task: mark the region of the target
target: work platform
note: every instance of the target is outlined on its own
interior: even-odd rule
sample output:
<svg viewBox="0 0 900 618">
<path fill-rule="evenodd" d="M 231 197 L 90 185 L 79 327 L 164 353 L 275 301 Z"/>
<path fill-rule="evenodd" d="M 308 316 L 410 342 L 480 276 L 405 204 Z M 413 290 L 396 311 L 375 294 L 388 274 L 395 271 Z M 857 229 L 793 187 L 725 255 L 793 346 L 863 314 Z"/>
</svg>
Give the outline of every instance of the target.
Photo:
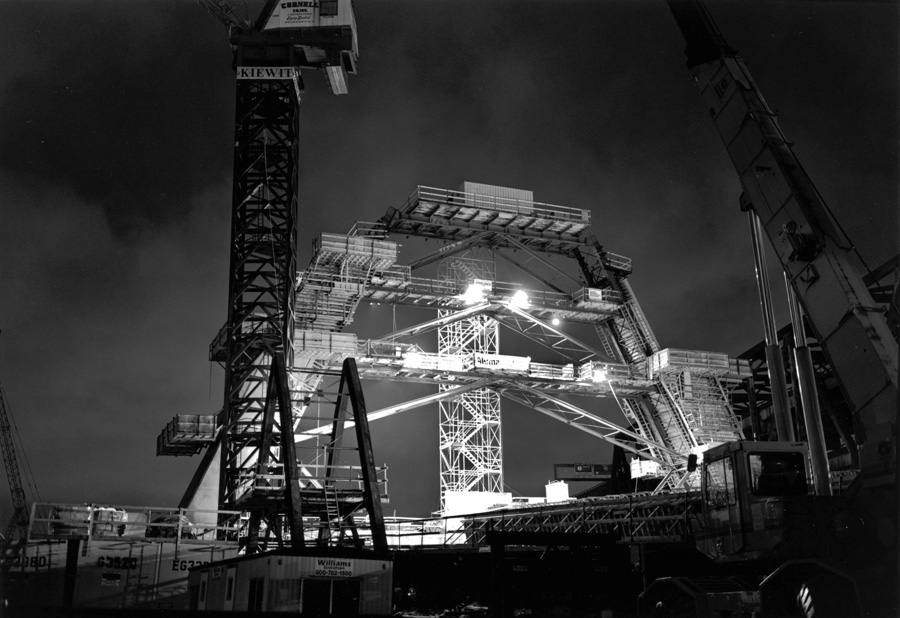
<svg viewBox="0 0 900 618">
<path fill-rule="evenodd" d="M 753 375 L 747 363 L 709 352 L 660 347 L 627 279 L 632 269 L 631 259 L 606 251 L 591 234 L 591 211 L 535 202 L 528 191 L 493 187 L 493 196 L 477 192 L 480 185 L 465 182 L 461 191 L 418 186 L 400 208 L 390 208 L 376 223 L 357 222 L 347 234 L 323 233 L 316 237 L 309 266 L 298 273 L 294 293 L 291 362 L 288 368 L 294 439 L 301 454 L 300 468 L 307 500 L 331 504 L 321 512 L 325 518 L 354 511 L 351 501 L 325 497 L 329 479 L 315 479 L 324 464 L 322 442 L 329 433 L 333 420 L 310 408 L 336 399 L 323 379 L 336 377 L 345 358 L 354 357 L 360 379 L 435 384 L 437 393 L 368 413 L 372 420 L 489 391 L 605 440 L 655 464 L 646 474 L 658 474 L 659 488 L 692 487 L 686 469 L 687 457 L 710 446 L 741 437 L 740 421 L 729 403 L 731 392 Z M 533 358 L 500 354 L 436 353 L 422 348 L 420 335 L 475 321 L 503 326 L 539 346 Z M 433 317 L 374 339 L 360 340 L 350 327 L 361 302 L 421 308 L 436 312 Z M 484 279 L 465 267 L 474 248 L 504 259 L 531 282 Z M 442 241 L 435 251 L 406 264 L 399 261 L 398 234 Z M 566 396 L 615 398 L 626 422 L 616 425 Z M 269 495 L 264 471 L 254 469 L 251 450 L 240 490 Z M 456 260 L 463 278 L 430 278 L 419 275 L 420 268 Z M 172 454 L 201 448 L 208 435 L 169 441 Z M 260 419 L 242 419 L 230 430 L 244 437 L 262 435 Z M 227 344 L 219 333 L 211 348 L 219 360 Z M 235 496 L 235 505 L 255 502 Z"/>
<path fill-rule="evenodd" d="M 240 512 L 227 510 L 201 511 L 164 507 L 45 503 L 33 503 L 29 519 L 28 541 L 56 541 L 79 540 L 88 543 L 99 540 L 109 541 L 113 540 L 123 544 L 144 543 L 171 543 L 202 547 L 237 547 L 240 527 Z"/>
<path fill-rule="evenodd" d="M 529 313 L 542 320 L 549 321 L 555 318 L 567 322 L 594 324 L 606 321 L 621 307 L 621 294 L 614 290 L 604 289 L 580 288 L 573 294 L 530 288 L 509 282 L 493 281 L 491 293 L 486 295 L 487 299 L 509 299 L 518 291 L 525 292 L 529 301 Z M 364 301 L 375 304 L 384 303 L 450 310 L 460 310 L 466 307 L 465 288 L 456 282 L 420 277 L 411 277 L 408 267 L 396 267 L 374 276 L 364 295 Z"/>
<path fill-rule="evenodd" d="M 590 212 L 586 210 L 474 193 L 419 186 L 400 208 L 390 208 L 380 221 L 388 234 L 405 234 L 454 242 L 472 240 L 478 235 L 493 232 L 514 238 L 528 247 L 542 252 L 566 254 L 573 248 L 586 243 L 584 236 L 590 225 Z M 501 237 L 495 239 L 495 246 L 516 247 L 513 242 Z"/>
</svg>

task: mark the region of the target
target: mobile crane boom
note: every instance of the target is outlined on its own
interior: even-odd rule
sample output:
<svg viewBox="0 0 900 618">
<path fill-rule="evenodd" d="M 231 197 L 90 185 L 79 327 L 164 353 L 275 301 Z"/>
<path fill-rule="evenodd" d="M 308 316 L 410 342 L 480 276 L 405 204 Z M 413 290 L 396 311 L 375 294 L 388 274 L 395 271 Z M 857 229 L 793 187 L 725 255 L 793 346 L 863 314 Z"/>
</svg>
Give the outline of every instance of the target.
<svg viewBox="0 0 900 618">
<path fill-rule="evenodd" d="M 873 299 L 857 267 L 853 247 L 827 207 L 823 199 L 801 165 L 740 56 L 725 41 L 701 0 L 666 0 L 685 39 L 687 66 L 740 178 L 743 190 L 742 207 L 755 211 L 810 322 L 846 398 L 860 421 L 859 443 L 861 479 L 871 487 L 892 484 L 897 459 L 893 438 L 898 390 L 898 344 L 890 330 L 883 309 Z"/>
<path fill-rule="evenodd" d="M 5 392 L 0 382 L 0 446 L 12 498 L 13 515 L 6 529 L 2 549 L 2 557 L 17 553 L 25 539 L 23 532 L 28 522 L 28 505 L 19 472 Z"/>
</svg>

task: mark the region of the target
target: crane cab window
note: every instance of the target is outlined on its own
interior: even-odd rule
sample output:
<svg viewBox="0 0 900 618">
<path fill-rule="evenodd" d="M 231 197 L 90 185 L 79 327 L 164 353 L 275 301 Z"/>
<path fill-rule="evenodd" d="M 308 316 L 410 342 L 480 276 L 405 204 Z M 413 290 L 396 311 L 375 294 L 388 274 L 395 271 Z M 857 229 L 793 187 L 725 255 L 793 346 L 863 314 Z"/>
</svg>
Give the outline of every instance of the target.
<svg viewBox="0 0 900 618">
<path fill-rule="evenodd" d="M 706 484 L 709 507 L 722 507 L 736 504 L 735 485 L 733 463 L 731 456 L 726 456 L 720 459 L 709 462 L 706 468 Z"/>
<path fill-rule="evenodd" d="M 805 462 L 805 454 L 798 452 L 769 452 L 765 453 L 750 453 L 748 457 L 751 479 L 751 489 L 754 494 L 764 496 L 804 495 L 808 493 Z"/>
<path fill-rule="evenodd" d="M 320 17 L 334 17 L 338 15 L 338 0 L 321 0 L 319 5 L 320 13 Z"/>
</svg>

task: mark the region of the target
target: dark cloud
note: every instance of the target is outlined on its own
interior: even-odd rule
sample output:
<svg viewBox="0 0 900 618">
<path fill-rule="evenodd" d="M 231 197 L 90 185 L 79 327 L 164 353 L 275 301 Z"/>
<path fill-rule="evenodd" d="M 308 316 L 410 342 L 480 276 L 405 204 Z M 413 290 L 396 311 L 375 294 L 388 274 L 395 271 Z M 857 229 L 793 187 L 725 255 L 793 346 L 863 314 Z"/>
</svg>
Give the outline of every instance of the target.
<svg viewBox="0 0 900 618">
<path fill-rule="evenodd" d="M 156 434 L 175 413 L 213 413 L 222 405 L 222 371 L 206 362 L 208 344 L 226 317 L 234 85 L 224 28 L 191 2 L 93 2 L 0 2 L 6 63 L 0 79 L 0 327 L 0 373 L 46 500 L 175 504 L 197 462 L 153 457 Z M 305 265 L 315 233 L 347 230 L 354 219 L 375 220 L 390 206 L 399 206 L 417 184 L 452 188 L 467 180 L 531 189 L 537 200 L 591 210 L 596 236 L 607 249 L 634 258 L 632 285 L 662 345 L 739 353 L 762 338 L 746 220 L 737 205 L 740 186 L 683 64 L 683 42 L 664 2 L 497 2 L 356 2 L 362 60 L 347 97 L 329 96 L 322 75 L 308 71 L 301 113 L 299 264 Z M 729 42 L 740 50 L 808 171 L 864 256 L 874 266 L 897 251 L 897 13 L 890 4 L 801 2 L 713 3 L 710 8 Z M 392 504 L 400 514 L 424 514 L 437 506 L 437 412 L 428 408 L 374 424 L 376 458 L 390 465 Z M 543 417 L 504 406 L 507 482 L 521 493 L 539 493 L 555 462 L 608 459 L 608 446 Z M 391 331 L 389 307 L 366 309 L 353 328 L 370 337 Z M 365 384 L 370 410 L 406 395 L 393 384 Z M 402 239 L 404 258 L 423 250 L 415 241 Z M 621 423 L 609 401 L 597 407 Z M 402 320 L 425 320 L 420 314 L 397 316 Z"/>
<path fill-rule="evenodd" d="M 221 174 L 229 159 L 227 132 L 233 104 L 210 88 L 216 74 L 227 77 L 226 67 L 214 70 L 219 53 L 196 44 L 195 30 L 204 24 L 202 10 L 189 10 L 182 3 L 40 2 L 19 4 L 6 22 L 17 38 L 14 51 L 33 53 L 33 70 L 18 73 L 5 83 L 0 112 L 4 120 L 0 132 L 0 162 L 5 170 L 27 175 L 32 181 L 71 187 L 77 195 L 102 210 L 115 234 L 133 236 L 142 226 L 175 223 L 184 218 L 187 205 L 207 181 Z"/>
</svg>

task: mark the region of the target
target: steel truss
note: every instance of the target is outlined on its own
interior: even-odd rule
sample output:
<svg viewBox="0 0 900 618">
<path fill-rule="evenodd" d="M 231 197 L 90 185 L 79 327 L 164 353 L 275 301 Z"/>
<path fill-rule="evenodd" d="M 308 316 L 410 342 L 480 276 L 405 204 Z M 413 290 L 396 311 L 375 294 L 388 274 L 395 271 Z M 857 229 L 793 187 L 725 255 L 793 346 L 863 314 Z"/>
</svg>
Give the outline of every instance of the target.
<svg viewBox="0 0 900 618">
<path fill-rule="evenodd" d="M 594 326 L 600 341 L 599 347 L 572 337 L 547 322 L 561 315 L 547 310 L 549 302 L 538 301 L 534 309 L 511 306 L 510 296 L 489 298 L 480 306 L 457 309 L 467 320 L 478 314 L 488 316 L 541 345 L 577 362 L 594 359 L 627 365 L 653 382 L 652 390 L 624 392 L 615 398 L 633 431 L 642 455 L 661 464 L 666 471 L 660 486 L 679 487 L 686 479 L 686 456 L 709 445 L 741 437 L 739 422 L 729 404 L 729 392 L 736 383 L 750 376 L 749 367 L 728 366 L 716 376 L 704 375 L 705 365 L 688 362 L 654 371 L 651 366 L 659 361 L 662 350 L 627 280 L 632 268 L 630 259 L 606 251 L 590 233 L 590 212 L 565 207 L 423 187 L 418 187 L 401 208 L 390 208 L 377 224 L 381 233 L 395 233 L 445 240 L 450 244 L 410 265 L 410 269 L 482 248 L 502 257 L 550 290 L 543 293 L 568 298 L 555 306 L 567 309 L 588 308 L 599 310 L 595 315 L 580 317 Z M 445 307 L 451 304 L 451 286 L 427 285 L 398 270 L 383 286 L 368 293 L 368 301 Z M 392 340 L 451 325 L 454 317 L 442 311 L 437 319 L 391 333 Z M 543 256 L 551 253 L 568 257 L 577 262 L 580 280 Z M 553 405 L 542 410 L 579 427 L 582 423 L 559 411 L 566 408 Z M 506 251 L 518 251 L 524 258 L 514 259 Z M 607 430 L 596 432 L 601 437 L 610 438 Z"/>
<path fill-rule="evenodd" d="M 232 230 L 225 377 L 225 399 L 222 443 L 222 505 L 233 509 L 253 499 L 252 471 L 259 457 L 269 369 L 275 351 L 285 354 L 288 366 L 292 361 L 291 346 L 287 345 L 293 334 L 293 306 L 296 245 L 295 224 L 297 173 L 296 167 L 298 102 L 292 81 L 237 80 Z"/>
<path fill-rule="evenodd" d="M 498 532 L 588 533 L 609 535 L 619 543 L 652 542 L 680 542 L 690 539 L 692 535 L 691 518 L 699 513 L 700 494 L 696 492 L 683 491 L 657 495 L 636 494 L 584 500 L 575 503 L 553 504 L 537 507 L 504 510 L 469 516 L 463 519 L 457 531 L 447 533 L 445 544 L 452 545 L 486 546 L 490 544 L 489 534 Z"/>
</svg>

